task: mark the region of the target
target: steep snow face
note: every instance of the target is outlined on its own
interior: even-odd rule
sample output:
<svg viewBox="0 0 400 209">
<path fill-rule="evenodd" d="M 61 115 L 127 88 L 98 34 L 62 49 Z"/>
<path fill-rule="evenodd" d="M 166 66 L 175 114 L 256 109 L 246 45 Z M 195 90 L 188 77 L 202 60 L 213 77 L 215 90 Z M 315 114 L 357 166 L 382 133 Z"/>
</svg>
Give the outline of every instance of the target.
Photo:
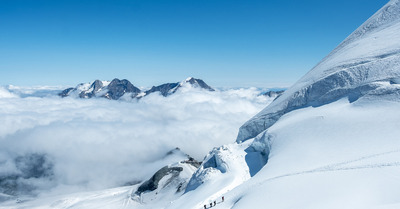
<svg viewBox="0 0 400 209">
<path fill-rule="evenodd" d="M 271 141 L 268 163 L 252 178 L 229 192 L 225 193 L 225 202 L 220 204 L 216 208 L 272 208 L 276 209 L 293 208 L 305 208 L 314 209 L 321 208 L 332 209 L 336 208 L 361 209 L 379 208 L 394 209 L 400 207 L 400 182 L 398 176 L 400 169 L 400 141 L 398 137 L 400 133 L 400 110 L 398 101 L 378 100 L 365 98 L 350 103 L 344 98 L 338 101 L 318 107 L 308 107 L 287 113 L 266 131 L 260 134 L 260 142 Z M 197 203 L 193 200 L 192 205 Z M 268 139 L 272 136 L 272 141 Z"/>
<path fill-rule="evenodd" d="M 214 149 L 207 155 L 199 169 L 193 174 L 186 188 L 185 194 L 168 207 L 166 208 L 204 208 L 204 204 L 208 206 L 215 201 L 220 202 L 223 194 L 233 189 L 249 179 L 262 168 L 266 162 L 265 157 L 262 153 L 255 150 L 252 146 L 252 140 L 245 142 L 246 143 L 225 145 Z"/>
<path fill-rule="evenodd" d="M 315 67 L 295 84 L 266 108 L 247 122 L 241 127 L 237 139 L 237 143 L 254 137 L 271 126 L 283 115 L 293 110 L 310 106 L 318 106 L 330 103 L 344 97 L 348 98 L 351 103 L 362 97 L 369 95 L 394 95 L 399 94 L 396 84 L 399 84 L 400 72 L 400 0 L 392 0 L 369 19 L 354 32 Z M 396 98 L 388 96 L 392 99 Z"/>
</svg>

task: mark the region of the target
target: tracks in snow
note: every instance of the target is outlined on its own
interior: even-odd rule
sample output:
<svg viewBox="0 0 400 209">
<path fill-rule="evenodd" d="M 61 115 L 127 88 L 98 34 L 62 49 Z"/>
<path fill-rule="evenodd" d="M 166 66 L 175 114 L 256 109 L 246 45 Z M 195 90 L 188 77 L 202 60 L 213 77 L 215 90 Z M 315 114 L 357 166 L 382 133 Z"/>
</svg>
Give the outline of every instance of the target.
<svg viewBox="0 0 400 209">
<path fill-rule="evenodd" d="M 357 165 L 349 166 L 348 165 L 353 163 L 360 162 L 365 161 L 363 160 L 371 159 L 391 154 L 395 154 L 400 153 L 400 149 L 396 149 L 398 150 L 395 150 L 364 156 L 356 159 L 332 164 L 325 166 L 320 167 L 313 169 L 286 174 L 277 176 L 270 178 L 258 183 L 259 184 L 270 181 L 286 177 L 308 174 L 316 173 L 329 172 L 337 171 L 354 170 L 359 169 L 380 168 L 389 167 L 400 166 L 400 161 L 388 162 L 374 163 Z"/>
<path fill-rule="evenodd" d="M 347 161 L 331 164 L 313 169 L 302 171 L 285 174 L 269 178 L 259 182 L 255 182 L 250 184 L 245 187 L 249 188 L 253 188 L 256 186 L 260 186 L 266 182 L 267 182 L 287 177 L 310 174 L 329 172 L 342 171 L 353 170 L 364 169 L 379 168 L 396 167 L 400 167 L 400 161 L 385 162 L 371 163 L 366 163 L 368 164 L 363 163 L 356 165 L 352 165 L 350 164 L 363 162 L 363 161 L 380 157 L 387 155 L 394 154 L 400 154 L 400 148 L 395 150 L 368 155 L 355 159 Z M 239 196 L 235 203 L 229 208 L 234 208 L 237 202 L 242 198 Z M 235 192 L 232 196 L 236 196 Z M 399 158 L 396 159 L 400 159 L 400 156 Z"/>
</svg>

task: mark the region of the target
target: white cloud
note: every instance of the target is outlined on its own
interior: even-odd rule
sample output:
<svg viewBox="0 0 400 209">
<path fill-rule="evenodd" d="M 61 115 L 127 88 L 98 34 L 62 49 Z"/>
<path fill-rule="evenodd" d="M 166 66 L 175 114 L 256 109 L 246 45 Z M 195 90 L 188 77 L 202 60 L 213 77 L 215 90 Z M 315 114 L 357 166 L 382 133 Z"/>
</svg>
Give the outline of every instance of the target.
<svg viewBox="0 0 400 209">
<path fill-rule="evenodd" d="M 89 99 L 61 98 L 56 96 L 38 97 L 19 97 L 7 91 L 3 87 L 0 91 L 0 136 L 0 168 L 10 171 L 15 173 L 15 166 L 11 164 L 14 157 L 32 153 L 44 153 L 54 165 L 54 179 L 42 188 L 47 190 L 50 185 L 58 185 L 53 189 L 58 192 L 77 189 L 97 189 L 115 186 L 134 180 L 142 180 L 161 167 L 179 159 L 171 157 L 165 159 L 165 153 L 176 147 L 199 160 L 203 158 L 213 147 L 235 141 L 238 128 L 247 120 L 272 101 L 264 96 L 258 96 L 260 92 L 253 88 L 210 92 L 193 89 L 189 91 L 182 91 L 168 97 L 163 97 L 157 94 L 152 94 L 138 101 L 134 99 L 129 101 L 112 101 L 105 99 Z M 34 185 L 45 185 L 41 182 Z"/>
<path fill-rule="evenodd" d="M 0 87 L 0 99 L 3 98 L 12 98 L 17 96 L 13 94 L 6 89 L 2 87 Z"/>
</svg>

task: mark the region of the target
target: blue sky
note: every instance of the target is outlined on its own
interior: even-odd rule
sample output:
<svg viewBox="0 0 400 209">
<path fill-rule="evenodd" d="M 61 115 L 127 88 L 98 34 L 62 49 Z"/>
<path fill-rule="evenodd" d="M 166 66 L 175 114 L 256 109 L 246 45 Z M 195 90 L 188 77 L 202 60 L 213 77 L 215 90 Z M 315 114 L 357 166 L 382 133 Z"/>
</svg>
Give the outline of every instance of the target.
<svg viewBox="0 0 400 209">
<path fill-rule="evenodd" d="M 0 85 L 74 85 L 96 79 L 110 80 L 116 77 L 129 79 L 135 86 L 149 86 L 169 82 L 180 81 L 190 76 L 201 78 L 211 85 L 218 87 L 244 87 L 248 86 L 267 87 L 283 87 L 291 85 L 315 65 L 363 22 L 385 4 L 388 0 L 262 0 L 156 0 L 6 0 L 0 0 Z"/>
</svg>

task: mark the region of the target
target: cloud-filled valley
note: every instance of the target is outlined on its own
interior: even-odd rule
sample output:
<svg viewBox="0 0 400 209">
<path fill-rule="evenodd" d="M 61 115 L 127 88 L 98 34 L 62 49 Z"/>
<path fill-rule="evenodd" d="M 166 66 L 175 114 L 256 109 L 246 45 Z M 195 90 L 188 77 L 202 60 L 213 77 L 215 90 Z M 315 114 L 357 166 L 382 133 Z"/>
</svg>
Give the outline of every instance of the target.
<svg viewBox="0 0 400 209">
<path fill-rule="evenodd" d="M 167 152 L 177 147 L 200 161 L 214 147 L 233 142 L 237 134 L 237 130 L 246 120 L 254 115 L 271 102 L 272 98 L 260 95 L 260 90 L 253 88 L 224 90 L 212 92 L 194 88 L 184 89 L 173 95 L 165 97 L 155 93 L 139 100 L 131 99 L 114 101 L 101 98 L 86 99 L 70 98 L 61 98 L 57 96 L 30 96 L 8 88 L 0 88 L 0 139 L 0 184 L 4 194 L 6 189 L 39 194 L 42 190 L 51 193 L 60 193 L 107 188 L 146 179 L 155 171 L 166 164 L 181 160 L 179 156 L 166 156 Z M 45 92 L 42 88 L 40 95 Z"/>
</svg>

